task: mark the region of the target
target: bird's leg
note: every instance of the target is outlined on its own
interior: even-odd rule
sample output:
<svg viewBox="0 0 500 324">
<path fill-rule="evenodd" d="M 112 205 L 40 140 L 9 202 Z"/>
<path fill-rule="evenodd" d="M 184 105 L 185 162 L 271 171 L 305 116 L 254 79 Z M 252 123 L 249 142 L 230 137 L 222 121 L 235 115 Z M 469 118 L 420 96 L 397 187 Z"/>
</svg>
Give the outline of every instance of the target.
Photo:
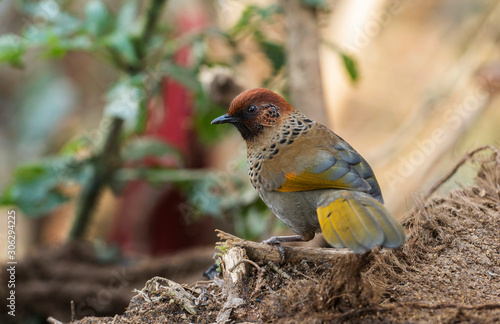
<svg viewBox="0 0 500 324">
<path fill-rule="evenodd" d="M 303 237 L 300 235 L 295 235 L 291 236 L 275 236 L 263 241 L 262 242 L 262 243 L 271 245 L 278 244 L 285 242 L 300 242 L 304 241 Z"/>
</svg>

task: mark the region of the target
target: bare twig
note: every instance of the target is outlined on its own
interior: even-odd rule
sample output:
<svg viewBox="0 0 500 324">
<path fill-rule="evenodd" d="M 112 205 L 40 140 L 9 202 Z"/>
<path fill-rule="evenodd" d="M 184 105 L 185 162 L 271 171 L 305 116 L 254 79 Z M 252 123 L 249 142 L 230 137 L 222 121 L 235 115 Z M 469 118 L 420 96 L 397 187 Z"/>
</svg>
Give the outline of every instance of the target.
<svg viewBox="0 0 500 324">
<path fill-rule="evenodd" d="M 290 280 L 291 278 L 292 277 L 278 267 L 276 264 L 270 261 L 267 262 L 267 263 L 271 269 L 278 273 L 279 274 L 283 277 Z"/>
<path fill-rule="evenodd" d="M 256 269 L 260 271 L 261 269 L 259 265 L 252 261 L 247 259 L 242 259 L 227 271 L 231 272 L 239 265 L 244 262 L 253 265 Z"/>
<path fill-rule="evenodd" d="M 135 297 L 139 295 L 147 302 L 151 302 L 151 301 L 148 296 L 144 291 L 136 289 L 131 290 L 136 293 L 138 294 Z"/>
<path fill-rule="evenodd" d="M 115 170 L 119 163 L 119 138 L 123 124 L 123 119 L 117 118 L 113 118 L 103 147 L 100 152 L 93 161 L 92 175 L 88 181 L 83 186 L 76 212 L 76 216 L 69 237 L 70 240 L 80 239 L 83 237 L 93 211 L 103 187 L 112 177 Z"/>
<path fill-rule="evenodd" d="M 208 285 L 213 284 L 213 280 L 200 280 L 195 282 L 194 282 L 188 285 L 189 289 L 194 289 L 198 287 L 205 287 L 205 285 Z"/>
<path fill-rule="evenodd" d="M 76 320 L 76 318 L 75 305 L 73 300 L 71 300 L 71 320 L 72 322 Z"/>
<path fill-rule="evenodd" d="M 160 17 L 163 7 L 165 6 L 166 0 L 152 0 L 149 8 L 148 8 L 146 21 L 142 31 L 142 34 L 138 41 L 136 48 L 137 55 L 139 58 L 138 62 L 130 71 L 131 75 L 137 73 L 144 69 L 146 63 L 144 59 L 146 57 L 147 53 L 148 46 L 153 35 L 154 28 L 157 22 Z"/>
<path fill-rule="evenodd" d="M 493 146 L 489 145 L 485 145 L 465 154 L 465 155 L 451 170 L 434 184 L 424 197 L 424 200 L 426 200 L 455 174 L 462 165 L 471 160 L 476 153 L 489 149 L 496 153 L 494 154 L 500 155 L 500 151 Z"/>
</svg>

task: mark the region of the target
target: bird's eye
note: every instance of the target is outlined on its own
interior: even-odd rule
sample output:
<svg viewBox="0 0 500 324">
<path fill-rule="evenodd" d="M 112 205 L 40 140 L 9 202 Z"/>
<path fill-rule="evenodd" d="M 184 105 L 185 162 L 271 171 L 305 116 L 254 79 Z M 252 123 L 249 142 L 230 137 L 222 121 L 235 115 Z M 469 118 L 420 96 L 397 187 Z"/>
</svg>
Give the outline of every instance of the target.
<svg viewBox="0 0 500 324">
<path fill-rule="evenodd" d="M 247 111 L 251 113 L 255 112 L 257 109 L 258 108 L 254 105 L 252 105 L 248 107 Z"/>
</svg>

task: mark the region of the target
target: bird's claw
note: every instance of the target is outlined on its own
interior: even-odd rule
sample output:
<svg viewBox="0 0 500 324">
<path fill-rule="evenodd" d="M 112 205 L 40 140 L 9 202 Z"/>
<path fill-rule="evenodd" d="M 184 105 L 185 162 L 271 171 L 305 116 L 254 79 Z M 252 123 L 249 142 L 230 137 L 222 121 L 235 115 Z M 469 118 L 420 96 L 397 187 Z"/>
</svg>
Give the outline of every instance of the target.
<svg viewBox="0 0 500 324">
<path fill-rule="evenodd" d="M 285 261 L 285 251 L 283 247 L 284 246 L 282 246 L 278 244 L 277 246 L 280 256 L 280 265 L 282 265 Z"/>
<path fill-rule="evenodd" d="M 280 264 L 283 264 L 285 260 L 285 251 L 284 247 L 280 245 L 281 241 L 278 237 L 272 237 L 268 239 L 261 242 L 267 244 L 274 246 L 276 246 L 279 252 L 280 258 Z"/>
</svg>

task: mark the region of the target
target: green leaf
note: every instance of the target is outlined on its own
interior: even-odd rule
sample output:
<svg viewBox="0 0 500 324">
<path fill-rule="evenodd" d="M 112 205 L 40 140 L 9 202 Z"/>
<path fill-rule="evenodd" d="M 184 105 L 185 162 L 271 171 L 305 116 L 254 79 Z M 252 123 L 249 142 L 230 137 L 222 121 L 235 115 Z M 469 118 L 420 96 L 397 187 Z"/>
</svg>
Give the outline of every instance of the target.
<svg viewBox="0 0 500 324">
<path fill-rule="evenodd" d="M 147 102 L 145 101 L 141 101 L 139 105 L 138 113 L 137 114 L 135 127 L 134 132 L 137 134 L 143 134 L 145 131 L 147 126 L 148 118 L 148 109 Z"/>
<path fill-rule="evenodd" d="M 325 0 L 299 0 L 301 3 L 307 6 L 321 8 L 326 8 L 327 4 Z"/>
<path fill-rule="evenodd" d="M 76 90 L 68 79 L 51 69 L 49 64 L 46 64 L 46 69 L 42 68 L 34 75 L 23 83 L 23 86 L 17 94 L 16 113 L 16 117 L 17 123 L 16 128 L 18 132 L 17 145 L 24 147 L 30 147 L 29 152 L 31 157 L 41 155 L 53 133 L 55 128 L 66 120 L 73 110 L 77 106 L 76 95 Z"/>
<path fill-rule="evenodd" d="M 276 42 L 267 41 L 259 42 L 259 44 L 262 49 L 264 53 L 268 58 L 271 61 L 273 69 L 273 73 L 278 73 L 285 64 L 286 60 L 285 52 L 283 45 Z"/>
<path fill-rule="evenodd" d="M 257 6 L 253 5 L 250 5 L 245 8 L 236 24 L 230 29 L 229 34 L 233 37 L 237 36 L 239 34 L 246 29 L 247 29 L 251 22 L 251 21 L 257 10 Z"/>
<path fill-rule="evenodd" d="M 56 34 L 68 36 L 73 35 L 78 32 L 82 31 L 83 25 L 82 21 L 79 19 L 64 12 L 60 12 L 55 18 L 51 26 Z"/>
<path fill-rule="evenodd" d="M 225 114 L 227 109 L 224 109 L 211 101 L 207 93 L 202 89 L 195 93 L 195 101 L 196 113 L 194 122 L 198 137 L 204 144 L 212 144 L 222 135 L 227 133 L 232 128 L 226 127 L 214 127 L 210 124 L 212 120 L 221 115 Z"/>
<path fill-rule="evenodd" d="M 192 65 L 196 67 L 199 67 L 205 63 L 207 56 L 207 42 L 205 38 L 201 37 L 196 37 L 192 40 L 191 45 L 191 56 L 193 57 L 193 61 Z"/>
<path fill-rule="evenodd" d="M 136 19 L 138 11 L 138 6 L 137 1 L 128 1 L 123 5 L 121 7 L 117 15 L 116 20 L 116 30 L 124 30 L 129 32 L 137 27 L 137 23 L 137 19 Z"/>
<path fill-rule="evenodd" d="M 68 51 L 83 50 L 88 50 L 93 46 L 91 41 L 86 35 L 79 36 L 72 38 L 68 38 L 64 36 L 61 36 L 53 32 L 53 30 L 49 30 L 47 34 L 46 33 L 47 38 L 46 39 L 45 48 L 43 52 L 43 56 L 47 58 L 60 58 L 64 56 Z"/>
<path fill-rule="evenodd" d="M 210 122 L 217 117 L 222 115 L 227 112 L 227 111 L 217 106 L 208 112 L 202 113 L 197 114 L 195 121 L 196 129 L 198 134 L 198 138 L 205 144 L 212 144 L 224 134 L 226 134 L 232 128 L 226 127 L 211 127 Z"/>
<path fill-rule="evenodd" d="M 273 69 L 273 74 L 279 72 L 286 62 L 286 57 L 284 48 L 283 44 L 280 44 L 276 42 L 268 40 L 265 38 L 264 34 L 259 31 L 253 33 L 258 44 L 264 53 L 270 61 Z"/>
<path fill-rule="evenodd" d="M 129 65 L 133 65 L 137 64 L 138 60 L 136 51 L 132 40 L 128 34 L 124 31 L 119 31 L 117 30 L 106 38 L 105 44 L 121 57 Z"/>
<path fill-rule="evenodd" d="M 74 156 L 78 154 L 83 150 L 93 150 L 93 146 L 97 144 L 92 142 L 92 139 L 87 136 L 83 135 L 81 136 L 77 136 L 73 138 L 66 142 L 59 152 L 59 156 Z"/>
<path fill-rule="evenodd" d="M 91 39 L 88 36 L 84 35 L 80 35 L 63 41 L 62 44 L 65 49 L 68 50 L 74 51 L 79 50 L 90 50 L 93 46 Z"/>
<path fill-rule="evenodd" d="M 61 14 L 61 9 L 60 2 L 58 1 L 44 0 L 46 1 L 20 1 L 24 3 L 21 7 L 24 13 L 32 16 L 37 17 L 37 23 L 45 22 L 51 22 L 56 19 L 59 14 Z"/>
<path fill-rule="evenodd" d="M 340 53 L 340 54 L 345 68 L 352 82 L 355 83 L 357 82 L 359 77 L 357 65 L 355 61 L 352 57 L 348 55 L 343 52 Z"/>
<path fill-rule="evenodd" d="M 175 149 L 171 146 L 160 140 L 155 138 L 139 137 L 141 138 L 132 139 L 124 148 L 122 154 L 123 158 L 125 162 L 131 162 L 143 160 L 144 158 L 151 157 L 156 157 L 171 156 L 180 162 L 182 159 L 181 154 Z"/>
<path fill-rule="evenodd" d="M 45 45 L 46 47 L 44 50 L 43 55 L 47 58 L 59 58 L 66 54 L 67 51 L 63 44 L 63 40 L 51 29 L 49 29 L 47 34 L 47 38 L 45 39 L 46 43 Z"/>
<path fill-rule="evenodd" d="M 329 48 L 334 51 L 339 55 L 342 60 L 342 62 L 347 73 L 352 83 L 356 83 L 358 81 L 359 77 L 358 67 L 356 62 L 354 58 L 340 49 L 338 46 L 330 42 L 324 40 L 324 44 Z"/>
<path fill-rule="evenodd" d="M 116 171 L 115 175 L 116 181 L 122 182 L 126 182 L 139 179 L 143 179 L 154 185 L 163 185 L 167 183 L 194 183 L 199 181 L 203 181 L 211 176 L 214 173 L 204 170 L 180 169 L 152 168 L 145 168 L 141 169 L 137 168 L 123 168 Z"/>
<path fill-rule="evenodd" d="M 246 217 L 246 227 L 248 231 L 247 237 L 256 238 L 260 237 L 266 230 L 268 225 L 265 218 L 263 218 L 263 215 L 268 216 L 260 212 L 262 211 L 257 208 L 253 206 L 248 209 Z"/>
<path fill-rule="evenodd" d="M 164 67 L 165 72 L 170 76 L 184 85 L 188 88 L 195 91 L 200 91 L 201 85 L 198 79 L 198 74 L 196 69 L 192 68 L 183 67 L 173 64 L 169 64 Z"/>
<path fill-rule="evenodd" d="M 137 127 L 137 120 L 139 117 L 140 106 L 145 99 L 143 85 L 143 76 L 137 75 L 138 76 L 125 78 L 120 81 L 108 92 L 107 97 L 108 102 L 104 110 L 106 116 L 122 118 L 125 122 L 125 126 L 128 131 L 133 130 Z"/>
<path fill-rule="evenodd" d="M 258 27 L 262 20 L 266 21 L 270 21 L 275 14 L 283 12 L 281 6 L 277 4 L 273 4 L 263 7 L 259 7 L 254 5 L 250 5 L 245 8 L 236 24 L 232 26 L 228 32 L 228 37 L 235 37 L 244 32 L 253 32 Z M 253 19 L 257 16 L 262 19 Z"/>
<path fill-rule="evenodd" d="M 87 182 L 92 175 L 92 170 L 93 166 L 89 164 L 90 160 L 86 159 L 81 159 L 76 155 L 68 155 L 55 160 L 52 164 L 52 168 L 56 174 L 58 178 L 61 183 L 72 183 L 83 184 Z"/>
<path fill-rule="evenodd" d="M 216 184 L 214 180 L 208 177 L 203 181 L 198 181 L 195 185 L 196 190 L 192 190 L 190 193 L 189 198 L 190 203 L 195 206 L 198 213 L 193 215 L 195 219 L 203 213 L 213 215 L 220 215 L 222 212 L 221 206 L 222 202 L 219 195 L 213 193 Z"/>
<path fill-rule="evenodd" d="M 38 165 L 34 164 L 36 165 L 26 165 L 18 167 L 16 171 L 15 172 L 15 177 L 19 179 L 20 181 L 24 182 L 28 182 L 33 181 L 40 177 L 44 175 L 46 171 L 46 167 L 42 165 Z"/>
<path fill-rule="evenodd" d="M 14 67 L 22 67 L 22 57 L 25 51 L 26 47 L 25 43 L 22 38 L 18 36 L 10 34 L 0 36 L 0 63 L 6 63 L 11 65 Z"/>
<path fill-rule="evenodd" d="M 108 9 L 102 1 L 98 0 L 92 0 L 88 2 L 85 8 L 85 29 L 92 35 L 96 36 L 100 36 L 106 33 L 109 29 L 112 18 Z"/>
<path fill-rule="evenodd" d="M 271 4 L 271 5 L 264 7 L 259 7 L 257 11 L 260 16 L 265 20 L 271 20 L 274 16 L 274 15 L 282 13 L 283 11 L 282 7 L 278 4 Z"/>
<path fill-rule="evenodd" d="M 32 163 L 19 166 L 16 170 L 10 183 L 0 197 L 0 205 L 13 205 L 17 206 L 29 217 L 35 218 L 43 216 L 71 198 L 63 193 L 61 189 L 61 184 L 66 184 L 71 182 L 81 184 L 87 182 L 92 173 L 92 167 L 87 160 L 83 160 L 74 155 L 61 156 L 45 158 L 37 162 Z"/>
<path fill-rule="evenodd" d="M 68 200 L 68 197 L 61 192 L 58 187 L 59 181 L 58 177 L 50 162 L 43 162 L 36 164 L 19 166 L 14 175 L 14 179 L 0 198 L 0 205 L 17 205 L 27 216 L 34 217 L 39 217 L 49 212 L 62 203 Z"/>
</svg>

